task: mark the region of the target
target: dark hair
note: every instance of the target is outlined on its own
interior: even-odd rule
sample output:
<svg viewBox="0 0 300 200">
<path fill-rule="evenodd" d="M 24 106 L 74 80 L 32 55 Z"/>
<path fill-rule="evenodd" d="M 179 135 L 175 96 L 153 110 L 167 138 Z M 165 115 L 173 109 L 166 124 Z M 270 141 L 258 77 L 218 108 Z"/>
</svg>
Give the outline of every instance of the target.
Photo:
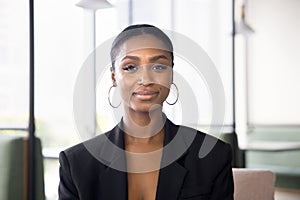
<svg viewBox="0 0 300 200">
<path fill-rule="evenodd" d="M 164 43 L 166 50 L 170 52 L 172 61 L 172 67 L 173 65 L 173 61 L 174 57 L 173 52 L 173 47 L 172 43 L 170 39 L 163 31 L 156 27 L 152 25 L 146 24 L 136 24 L 138 25 L 133 25 L 129 26 L 122 31 L 114 40 L 112 45 L 110 54 L 111 58 L 112 67 L 113 71 L 115 68 L 115 61 L 120 49 L 120 46 L 125 42 L 132 37 L 141 35 L 146 34 L 152 35 Z"/>
</svg>

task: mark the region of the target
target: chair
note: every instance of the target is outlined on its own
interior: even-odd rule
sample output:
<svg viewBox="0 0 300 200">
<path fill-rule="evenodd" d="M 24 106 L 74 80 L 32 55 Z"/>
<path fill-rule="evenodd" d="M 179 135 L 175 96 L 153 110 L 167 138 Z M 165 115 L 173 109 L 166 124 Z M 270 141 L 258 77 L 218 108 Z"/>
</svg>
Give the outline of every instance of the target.
<svg viewBox="0 0 300 200">
<path fill-rule="evenodd" d="M 27 171 L 27 148 L 28 138 L 26 137 L 17 136 L 0 134 L 0 155 L 1 159 L 0 166 L 0 199 L 11 200 L 16 200 L 14 199 L 23 200 L 27 200 L 27 180 L 28 176 Z M 37 200 L 45 200 L 44 184 L 43 165 L 43 161 L 41 147 L 41 141 L 36 137 L 36 181 L 35 194 Z"/>
<path fill-rule="evenodd" d="M 239 168 L 233 168 L 234 186 L 235 187 L 234 198 L 236 200 L 274 200 L 275 182 L 275 174 L 272 172 L 268 170 L 243 169 Z"/>
</svg>

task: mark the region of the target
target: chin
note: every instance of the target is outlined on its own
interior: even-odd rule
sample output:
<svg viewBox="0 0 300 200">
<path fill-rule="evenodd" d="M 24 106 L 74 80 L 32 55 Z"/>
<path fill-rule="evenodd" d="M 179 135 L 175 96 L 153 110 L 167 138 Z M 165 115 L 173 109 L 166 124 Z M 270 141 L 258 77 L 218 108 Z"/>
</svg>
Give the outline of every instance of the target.
<svg viewBox="0 0 300 200">
<path fill-rule="evenodd" d="M 131 104 L 130 109 L 136 112 L 144 113 L 148 113 L 154 111 L 162 111 L 162 105 L 160 104 L 156 104 L 150 103 L 152 104 L 146 104 L 140 105 L 142 104 L 136 105 L 132 105 Z"/>
</svg>

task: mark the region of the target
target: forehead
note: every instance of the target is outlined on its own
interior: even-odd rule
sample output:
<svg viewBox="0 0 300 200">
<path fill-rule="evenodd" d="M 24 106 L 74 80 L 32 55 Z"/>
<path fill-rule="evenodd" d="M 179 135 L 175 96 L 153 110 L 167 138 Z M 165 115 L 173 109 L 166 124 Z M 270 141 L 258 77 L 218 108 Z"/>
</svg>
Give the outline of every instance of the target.
<svg viewBox="0 0 300 200">
<path fill-rule="evenodd" d="M 154 36 L 147 34 L 143 34 L 145 35 L 141 35 L 132 37 L 124 42 L 120 47 L 118 58 L 119 56 L 119 58 L 129 54 L 133 52 L 135 52 L 139 50 L 150 49 L 155 49 L 159 51 L 168 51 L 168 50 L 165 44 L 159 39 Z"/>
</svg>

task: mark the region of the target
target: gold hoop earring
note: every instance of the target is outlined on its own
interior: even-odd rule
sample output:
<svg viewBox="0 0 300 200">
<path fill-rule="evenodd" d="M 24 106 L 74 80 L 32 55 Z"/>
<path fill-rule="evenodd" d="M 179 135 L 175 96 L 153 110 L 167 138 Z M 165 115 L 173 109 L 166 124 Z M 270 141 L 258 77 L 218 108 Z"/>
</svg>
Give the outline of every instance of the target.
<svg viewBox="0 0 300 200">
<path fill-rule="evenodd" d="M 173 105 L 177 103 L 179 96 L 179 91 L 177 85 L 175 83 L 170 84 L 172 85 L 173 84 L 175 86 L 177 93 L 177 97 L 175 101 L 176 102 L 170 103 L 167 101 L 165 102 L 169 105 Z"/>
<path fill-rule="evenodd" d="M 108 92 L 108 101 L 111 107 L 116 108 L 117 108 L 121 105 L 121 101 L 117 106 L 112 105 L 110 98 L 110 93 L 112 88 L 116 86 L 111 86 Z"/>
</svg>

